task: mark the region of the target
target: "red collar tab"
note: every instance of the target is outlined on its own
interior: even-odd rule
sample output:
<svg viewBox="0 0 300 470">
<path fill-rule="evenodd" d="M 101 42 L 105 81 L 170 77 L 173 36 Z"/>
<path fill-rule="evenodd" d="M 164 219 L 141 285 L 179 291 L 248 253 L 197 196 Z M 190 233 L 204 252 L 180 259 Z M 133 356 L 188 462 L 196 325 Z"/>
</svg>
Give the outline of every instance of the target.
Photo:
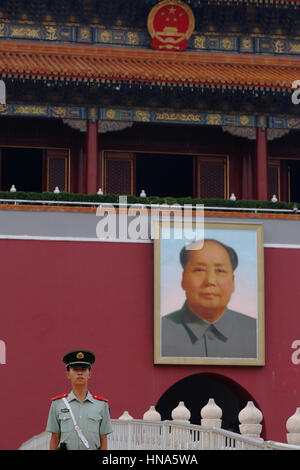
<svg viewBox="0 0 300 470">
<path fill-rule="evenodd" d="M 67 397 L 69 395 L 66 393 L 64 394 L 63 394 L 56 396 L 50 399 L 52 400 L 52 401 L 63 398 Z"/>
<path fill-rule="evenodd" d="M 102 397 L 96 396 L 98 395 L 93 395 L 93 398 L 98 400 L 108 402 L 108 399 Z"/>
</svg>

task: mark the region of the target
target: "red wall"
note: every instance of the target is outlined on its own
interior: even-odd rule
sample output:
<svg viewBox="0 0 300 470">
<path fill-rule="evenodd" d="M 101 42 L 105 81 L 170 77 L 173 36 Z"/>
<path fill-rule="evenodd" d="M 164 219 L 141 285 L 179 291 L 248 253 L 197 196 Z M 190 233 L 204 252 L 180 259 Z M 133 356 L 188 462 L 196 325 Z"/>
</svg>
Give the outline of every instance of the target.
<svg viewBox="0 0 300 470">
<path fill-rule="evenodd" d="M 0 240 L 1 266 L 1 304 L 0 339 L 6 343 L 6 364 L 0 364 L 0 421 L 2 430 L 0 440 L 0 449 L 13 449 L 29 438 L 45 429 L 51 396 L 70 391 L 61 359 L 64 353 L 71 349 L 84 348 L 93 350 L 97 357 L 90 386 L 92 392 L 109 398 L 112 417 L 116 418 L 126 409 L 136 418 L 140 418 L 150 405 L 155 404 L 164 392 L 177 381 L 190 375 L 205 372 L 214 372 L 234 380 L 247 390 L 263 412 L 267 439 L 286 441 L 285 423 L 300 404 L 298 370 L 300 366 L 292 363 L 292 342 L 300 337 L 299 322 L 300 302 L 298 273 L 300 250 L 267 248 L 265 254 L 266 342 L 266 363 L 265 367 L 153 366 L 153 246 L 149 244 Z"/>
</svg>

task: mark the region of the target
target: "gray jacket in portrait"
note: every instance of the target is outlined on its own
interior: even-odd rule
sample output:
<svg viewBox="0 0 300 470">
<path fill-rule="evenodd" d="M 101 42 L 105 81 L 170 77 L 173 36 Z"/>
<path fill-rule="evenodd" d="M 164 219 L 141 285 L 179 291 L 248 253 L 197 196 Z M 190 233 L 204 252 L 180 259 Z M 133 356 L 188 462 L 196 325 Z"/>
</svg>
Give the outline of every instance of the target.
<svg viewBox="0 0 300 470">
<path fill-rule="evenodd" d="M 161 338 L 162 356 L 183 357 L 206 357 L 229 358 L 257 358 L 257 324 L 256 319 L 232 310 L 226 309 L 223 315 L 215 323 L 209 323 L 192 313 L 186 302 L 181 309 L 166 315 L 161 318 L 161 328 L 162 334 Z"/>
</svg>

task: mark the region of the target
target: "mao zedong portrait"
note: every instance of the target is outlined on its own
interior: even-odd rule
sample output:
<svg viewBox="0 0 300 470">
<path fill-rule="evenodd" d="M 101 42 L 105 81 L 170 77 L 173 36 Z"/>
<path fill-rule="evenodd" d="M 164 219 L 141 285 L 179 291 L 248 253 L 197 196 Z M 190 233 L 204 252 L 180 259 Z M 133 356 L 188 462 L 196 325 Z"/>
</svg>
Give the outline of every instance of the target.
<svg viewBox="0 0 300 470">
<path fill-rule="evenodd" d="M 181 309 L 163 316 L 161 321 L 162 335 L 162 356 L 187 357 L 242 358 L 257 358 L 257 332 L 256 319 L 236 311 L 231 310 L 227 307 L 235 288 L 235 276 L 234 272 L 238 264 L 238 256 L 234 249 L 214 239 L 207 239 L 203 242 L 194 242 L 180 251 L 180 260 L 183 270 L 181 284 L 187 298 Z"/>
</svg>

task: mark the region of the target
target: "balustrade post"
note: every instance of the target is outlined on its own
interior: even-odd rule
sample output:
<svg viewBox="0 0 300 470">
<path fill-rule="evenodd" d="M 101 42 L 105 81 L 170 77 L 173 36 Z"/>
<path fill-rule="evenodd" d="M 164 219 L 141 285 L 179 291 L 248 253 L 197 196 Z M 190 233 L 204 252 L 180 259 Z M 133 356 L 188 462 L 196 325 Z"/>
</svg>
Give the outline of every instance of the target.
<svg viewBox="0 0 300 470">
<path fill-rule="evenodd" d="M 260 424 L 263 418 L 261 411 L 256 407 L 252 401 L 248 401 L 246 407 L 242 410 L 240 412 L 238 416 L 240 423 L 239 428 L 242 435 L 256 439 L 263 440 L 260 436 L 262 429 L 262 425 Z"/>
<path fill-rule="evenodd" d="M 210 398 L 207 404 L 201 410 L 201 425 L 207 427 L 216 427 L 220 428 L 222 423 L 222 409 L 218 406 L 216 404 L 213 398 Z"/>
<path fill-rule="evenodd" d="M 134 448 L 133 446 L 132 439 L 132 426 L 130 422 L 130 420 L 128 420 L 127 425 L 127 449 L 130 450 Z"/>
<path fill-rule="evenodd" d="M 154 421 L 161 421 L 161 416 L 156 410 L 154 405 L 151 405 L 149 409 L 149 410 L 146 411 L 143 416 L 143 420 Z"/>
<path fill-rule="evenodd" d="M 177 407 L 173 409 L 172 413 L 171 414 L 173 421 L 184 422 L 189 423 L 189 422 L 191 415 L 190 411 L 186 408 L 184 402 L 182 401 L 180 401 Z"/>
<path fill-rule="evenodd" d="M 122 421 L 127 421 L 127 434 L 126 432 L 127 440 L 127 448 L 128 450 L 131 449 L 132 444 L 131 439 L 132 441 L 132 426 L 130 422 L 131 421 L 134 419 L 128 412 L 129 411 L 124 411 L 123 413 L 118 419 Z"/>
<path fill-rule="evenodd" d="M 298 407 L 293 415 L 287 420 L 286 424 L 286 428 L 288 432 L 287 435 L 287 440 L 288 444 L 296 445 L 300 446 L 300 407 Z"/>
<path fill-rule="evenodd" d="M 168 441 L 169 435 L 169 425 L 168 427 L 167 423 L 163 423 L 161 430 L 161 450 L 168 450 L 169 445 Z"/>
<path fill-rule="evenodd" d="M 135 419 L 127 412 L 129 411 L 124 411 L 123 414 L 117 419 L 125 421 L 131 420 Z"/>
</svg>

